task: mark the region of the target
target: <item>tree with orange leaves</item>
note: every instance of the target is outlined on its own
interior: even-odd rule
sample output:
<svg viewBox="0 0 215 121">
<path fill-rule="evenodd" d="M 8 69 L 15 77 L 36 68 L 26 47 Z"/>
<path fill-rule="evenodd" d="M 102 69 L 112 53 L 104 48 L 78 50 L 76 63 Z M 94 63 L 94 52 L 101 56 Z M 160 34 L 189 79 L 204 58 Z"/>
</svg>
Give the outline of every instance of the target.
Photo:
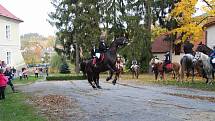
<svg viewBox="0 0 215 121">
<path fill-rule="evenodd" d="M 181 41 L 183 42 L 189 38 L 192 41 L 196 41 L 200 40 L 203 36 L 203 30 L 204 32 L 203 24 L 209 17 L 214 16 L 215 16 L 215 0 L 204 0 L 202 1 L 206 4 L 204 6 L 203 4 L 201 10 L 206 13 L 205 16 L 200 16 L 194 17 L 195 12 L 196 14 L 196 9 L 195 7 L 198 1 L 199 0 L 183 0 L 176 4 L 176 5 L 174 9 L 170 14 L 167 19 L 174 18 L 176 18 L 177 22 L 179 23 L 180 27 L 172 30 L 171 32 L 174 33 L 178 33 L 182 35 Z M 178 40 L 177 42 L 179 42 Z"/>
</svg>

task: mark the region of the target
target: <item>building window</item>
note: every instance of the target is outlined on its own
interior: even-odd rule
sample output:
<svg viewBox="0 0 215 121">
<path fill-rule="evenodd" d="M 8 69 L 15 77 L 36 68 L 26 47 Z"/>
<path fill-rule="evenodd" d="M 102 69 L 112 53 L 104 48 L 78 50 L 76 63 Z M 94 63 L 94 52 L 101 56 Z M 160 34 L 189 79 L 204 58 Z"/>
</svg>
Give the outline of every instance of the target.
<svg viewBox="0 0 215 121">
<path fill-rule="evenodd" d="M 7 62 L 6 60 L 7 64 L 11 64 L 11 52 L 7 52 L 7 57 L 6 55 L 7 58 Z"/>
<path fill-rule="evenodd" d="M 6 39 L 10 39 L 10 25 L 6 25 L 5 31 L 6 33 Z"/>
</svg>

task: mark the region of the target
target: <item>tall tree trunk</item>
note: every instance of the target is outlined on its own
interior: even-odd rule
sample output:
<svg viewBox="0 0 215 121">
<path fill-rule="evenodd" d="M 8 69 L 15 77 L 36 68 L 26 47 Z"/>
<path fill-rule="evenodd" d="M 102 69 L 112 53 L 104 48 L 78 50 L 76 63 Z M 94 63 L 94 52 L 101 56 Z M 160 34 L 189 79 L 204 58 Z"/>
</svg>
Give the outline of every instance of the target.
<svg viewBox="0 0 215 121">
<path fill-rule="evenodd" d="M 142 61 L 148 66 L 146 68 L 149 68 L 148 65 L 149 62 L 152 55 L 151 52 L 151 26 L 152 22 L 151 7 L 151 0 L 146 0 L 145 2 L 144 0 L 145 14 L 145 18 L 144 16 L 145 24 L 145 28 L 147 33 L 146 34 L 146 39 L 143 41 L 145 41 L 144 44 L 145 42 L 145 47 L 144 47 L 142 52 L 142 56 L 145 57 L 145 60 Z M 144 70 L 146 71 L 148 69 Z"/>
<path fill-rule="evenodd" d="M 80 72 L 79 63 L 80 58 L 79 53 L 80 55 L 79 50 L 79 48 L 77 42 L 75 45 L 76 56 L 75 63 L 75 72 L 78 73 Z"/>
</svg>

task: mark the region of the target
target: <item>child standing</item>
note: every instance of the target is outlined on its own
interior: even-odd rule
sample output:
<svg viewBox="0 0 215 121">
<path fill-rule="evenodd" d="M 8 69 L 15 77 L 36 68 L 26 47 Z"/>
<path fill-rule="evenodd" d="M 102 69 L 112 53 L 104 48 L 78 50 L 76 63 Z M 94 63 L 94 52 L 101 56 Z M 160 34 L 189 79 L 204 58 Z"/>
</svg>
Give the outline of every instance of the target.
<svg viewBox="0 0 215 121">
<path fill-rule="evenodd" d="M 0 100 L 5 99 L 5 93 L 4 92 L 8 81 L 7 77 L 5 77 L 3 73 L 3 69 L 0 69 Z"/>
</svg>

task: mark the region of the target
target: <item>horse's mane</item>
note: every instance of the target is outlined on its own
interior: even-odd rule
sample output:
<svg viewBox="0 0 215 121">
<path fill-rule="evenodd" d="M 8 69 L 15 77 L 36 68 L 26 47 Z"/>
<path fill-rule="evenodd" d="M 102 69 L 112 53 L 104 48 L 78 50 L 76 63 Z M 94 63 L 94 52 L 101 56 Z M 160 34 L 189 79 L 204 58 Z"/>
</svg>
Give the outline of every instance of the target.
<svg viewBox="0 0 215 121">
<path fill-rule="evenodd" d="M 119 37 L 115 39 L 114 39 L 110 45 L 110 48 L 113 47 L 113 46 L 116 42 L 116 40 L 124 39 L 126 37 Z"/>
<path fill-rule="evenodd" d="M 202 52 L 207 55 L 210 55 L 211 54 L 213 50 L 207 46 L 203 44 L 199 45 L 198 44 L 198 48 L 197 46 L 196 51 Z"/>
</svg>

